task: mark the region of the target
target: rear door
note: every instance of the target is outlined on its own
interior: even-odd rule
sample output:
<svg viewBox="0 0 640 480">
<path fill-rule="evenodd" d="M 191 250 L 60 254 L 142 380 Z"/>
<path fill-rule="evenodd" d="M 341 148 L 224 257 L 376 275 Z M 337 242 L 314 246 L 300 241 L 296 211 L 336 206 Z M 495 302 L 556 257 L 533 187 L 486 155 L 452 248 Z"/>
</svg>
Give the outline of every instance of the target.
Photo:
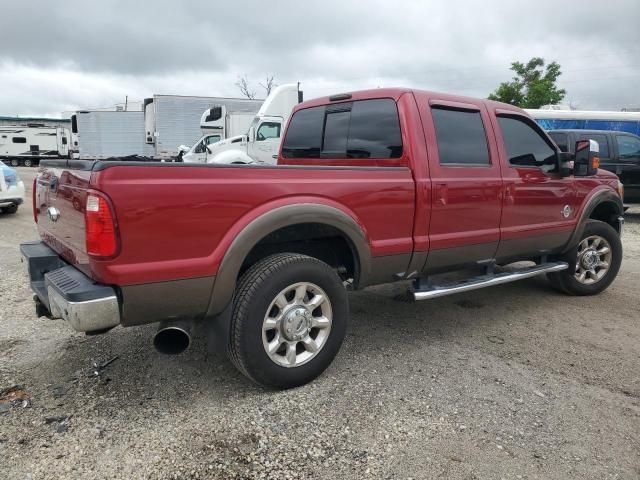
<svg viewBox="0 0 640 480">
<path fill-rule="evenodd" d="M 578 206 L 574 186 L 573 177 L 561 177 L 557 168 L 557 148 L 540 127 L 529 117 L 514 111 L 506 111 L 496 110 L 497 116 L 493 117 L 498 145 L 503 165 L 504 191 L 504 199 L 501 226 L 501 239 L 497 257 L 502 259 L 542 253 L 558 248 L 567 242 L 574 228 Z"/>
<path fill-rule="evenodd" d="M 633 201 L 637 201 L 638 195 L 638 189 L 640 189 L 640 138 L 632 135 L 615 132 L 615 147 L 618 153 L 619 163 L 623 165 L 618 173 L 628 192 L 632 189 L 634 190 Z M 625 198 L 630 197 L 628 194 Z"/>
<path fill-rule="evenodd" d="M 482 102 L 464 103 L 433 98 L 417 93 L 418 100 L 428 146 L 429 168 L 432 185 L 432 206 L 429 230 L 430 249 L 424 269 L 428 272 L 493 259 L 500 237 L 501 198 L 502 182 L 499 159 L 494 139 L 489 133 L 491 126 L 487 112 Z"/>
</svg>

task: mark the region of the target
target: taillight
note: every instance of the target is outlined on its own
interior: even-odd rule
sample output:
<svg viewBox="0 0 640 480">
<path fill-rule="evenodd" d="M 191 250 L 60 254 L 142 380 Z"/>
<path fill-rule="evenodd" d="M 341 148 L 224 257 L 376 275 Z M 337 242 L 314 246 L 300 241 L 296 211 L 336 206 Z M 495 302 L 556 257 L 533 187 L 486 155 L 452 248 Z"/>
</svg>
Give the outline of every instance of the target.
<svg viewBox="0 0 640 480">
<path fill-rule="evenodd" d="M 109 203 L 102 195 L 94 191 L 89 191 L 86 201 L 85 214 L 85 224 L 86 246 L 87 254 L 96 257 L 112 257 L 116 255 L 118 247 L 118 242 L 115 218 Z"/>
<path fill-rule="evenodd" d="M 35 223 L 38 223 L 38 218 L 39 208 L 36 203 L 37 195 L 37 177 L 33 179 L 32 192 L 32 205 L 33 215 Z"/>
</svg>

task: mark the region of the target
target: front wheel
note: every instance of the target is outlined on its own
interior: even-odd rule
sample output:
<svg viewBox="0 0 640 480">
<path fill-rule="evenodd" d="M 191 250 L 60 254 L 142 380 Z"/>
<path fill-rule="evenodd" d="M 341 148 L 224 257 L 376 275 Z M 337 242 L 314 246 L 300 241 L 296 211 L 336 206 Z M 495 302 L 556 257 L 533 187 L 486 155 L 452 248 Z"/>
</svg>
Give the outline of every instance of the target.
<svg viewBox="0 0 640 480">
<path fill-rule="evenodd" d="M 622 244 L 619 236 L 615 229 L 606 223 L 593 220 L 586 224 L 579 243 L 562 258 L 569 263 L 569 270 L 548 274 L 552 286 L 568 294 L 581 296 L 598 294 L 604 290 L 613 282 L 617 275 L 622 261 Z"/>
<path fill-rule="evenodd" d="M 10 162 L 12 167 L 16 167 L 20 166 L 20 162 L 19 159 L 12 158 Z"/>
<path fill-rule="evenodd" d="M 337 353 L 345 336 L 348 319 L 348 301 L 346 291 L 337 273 L 328 265 L 318 259 L 299 254 L 283 253 L 264 258 L 247 270 L 238 284 L 233 307 L 229 353 L 231 360 L 240 371 L 259 384 L 280 388 L 289 388 L 306 384 L 321 374 L 329 365 Z"/>
</svg>

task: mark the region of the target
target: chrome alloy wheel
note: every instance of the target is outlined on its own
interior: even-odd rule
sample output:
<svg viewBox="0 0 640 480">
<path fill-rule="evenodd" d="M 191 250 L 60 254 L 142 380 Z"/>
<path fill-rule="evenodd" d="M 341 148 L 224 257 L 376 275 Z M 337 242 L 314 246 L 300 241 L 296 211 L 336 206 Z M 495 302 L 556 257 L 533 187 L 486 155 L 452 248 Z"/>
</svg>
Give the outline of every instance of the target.
<svg viewBox="0 0 640 480">
<path fill-rule="evenodd" d="M 272 361 L 281 366 L 289 368 L 299 366 L 309 361 L 317 355 L 327 342 L 331 330 L 332 320 L 332 312 L 331 303 L 326 293 L 317 285 L 307 282 L 300 282 L 289 286 L 282 290 L 270 304 L 263 321 L 262 338 L 264 349 Z"/>
<path fill-rule="evenodd" d="M 587 285 L 596 283 L 602 279 L 606 274 L 610 267 L 612 256 L 611 247 L 607 240 L 597 234 L 586 238 L 579 243 L 578 250 L 576 268 L 574 276 L 576 280 L 582 284 Z"/>
</svg>

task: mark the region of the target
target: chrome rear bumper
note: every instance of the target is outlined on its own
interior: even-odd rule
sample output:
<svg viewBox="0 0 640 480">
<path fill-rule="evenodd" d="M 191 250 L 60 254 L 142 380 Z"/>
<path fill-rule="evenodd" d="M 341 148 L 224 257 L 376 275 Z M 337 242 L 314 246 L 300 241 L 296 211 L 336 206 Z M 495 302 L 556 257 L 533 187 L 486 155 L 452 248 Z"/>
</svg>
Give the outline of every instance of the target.
<svg viewBox="0 0 640 480">
<path fill-rule="evenodd" d="M 95 332 L 109 329 L 120 323 L 120 308 L 116 291 L 111 287 L 96 283 L 74 267 L 68 264 L 43 242 L 29 242 L 21 245 L 22 257 L 31 287 L 42 304 L 48 310 L 50 318 L 58 318 L 66 320 L 76 331 L 85 332 Z"/>
</svg>

